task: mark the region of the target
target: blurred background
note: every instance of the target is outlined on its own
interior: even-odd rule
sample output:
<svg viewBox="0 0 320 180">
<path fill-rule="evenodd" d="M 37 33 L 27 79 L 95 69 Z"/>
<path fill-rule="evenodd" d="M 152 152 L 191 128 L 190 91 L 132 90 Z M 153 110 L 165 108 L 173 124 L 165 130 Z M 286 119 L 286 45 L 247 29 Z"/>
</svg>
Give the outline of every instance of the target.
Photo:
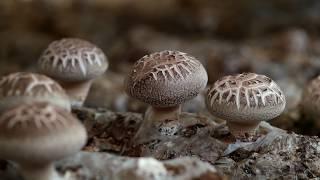
<svg viewBox="0 0 320 180">
<path fill-rule="evenodd" d="M 308 119 L 299 111 L 299 105 L 303 88 L 307 82 L 318 75 L 320 71 L 320 0 L 270 0 L 266 1 L 254 0 L 142 0 L 0 0 L 0 76 L 17 71 L 36 71 L 36 63 L 41 53 L 51 41 L 66 37 L 75 37 L 85 39 L 99 46 L 106 54 L 111 64 L 106 75 L 96 80 L 86 102 L 86 106 L 107 108 L 111 110 L 123 112 L 127 111 L 144 112 L 146 105 L 140 102 L 127 97 L 123 89 L 123 81 L 134 62 L 146 54 L 167 49 L 182 51 L 194 56 L 204 64 L 208 72 L 210 84 L 224 75 L 245 72 L 252 72 L 264 74 L 272 78 L 281 86 L 287 97 L 287 104 L 286 111 L 283 115 L 271 122 L 276 126 L 299 133 L 311 135 L 320 135 L 320 121 Z M 207 114 L 202 95 L 183 105 L 185 111 Z"/>
</svg>

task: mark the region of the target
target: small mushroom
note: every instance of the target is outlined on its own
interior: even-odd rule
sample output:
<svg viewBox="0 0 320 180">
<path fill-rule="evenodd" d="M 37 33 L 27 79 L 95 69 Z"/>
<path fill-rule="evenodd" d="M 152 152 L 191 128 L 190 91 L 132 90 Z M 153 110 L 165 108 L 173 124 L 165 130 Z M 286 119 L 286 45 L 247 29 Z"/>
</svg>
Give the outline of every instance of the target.
<svg viewBox="0 0 320 180">
<path fill-rule="evenodd" d="M 243 139 L 250 140 L 253 136 L 260 122 L 272 119 L 280 115 L 284 110 L 286 103 L 285 96 L 277 84 L 271 79 L 263 75 L 259 75 L 254 73 L 245 73 L 232 76 L 226 76 L 216 81 L 212 87 L 208 89 L 207 94 L 206 103 L 209 110 L 213 115 L 218 117 L 227 121 L 227 125 L 231 133 L 238 139 Z"/>
<path fill-rule="evenodd" d="M 310 81 L 307 85 L 303 92 L 301 104 L 301 107 L 304 114 L 311 118 L 318 118 L 320 114 L 320 76 L 318 76 L 318 77 Z"/>
<path fill-rule="evenodd" d="M 38 62 L 40 72 L 49 76 L 58 81 L 66 91 L 69 96 L 71 100 L 71 106 L 76 107 L 82 106 L 87 96 L 89 90 L 91 86 L 93 80 L 97 77 L 102 75 L 107 70 L 108 66 L 108 62 L 106 57 L 101 49 L 89 42 L 80 39 L 72 38 L 67 38 L 52 42 L 48 47 L 43 53 Z"/>
<path fill-rule="evenodd" d="M 19 166 L 22 174 L 25 180 L 60 180 L 61 177 L 59 176 L 54 167 L 53 162 L 78 152 L 86 144 L 87 136 L 84 126 L 67 111 L 58 107 L 53 106 L 47 103 L 42 102 L 38 103 L 28 104 L 24 104 L 8 110 L 0 116 L 0 158 L 15 161 Z"/>
<path fill-rule="evenodd" d="M 150 104 L 150 106 L 145 114 L 145 121 L 162 121 L 168 119 L 174 120 L 179 119 L 179 115 L 181 111 L 181 104 L 193 98 L 199 94 L 199 92 L 205 88 L 208 79 L 206 70 L 199 61 L 183 52 L 166 50 L 166 51 L 157 52 L 143 57 L 134 64 L 131 72 L 127 78 L 125 84 L 127 94 L 141 101 Z"/>
<path fill-rule="evenodd" d="M 38 74 L 25 72 L 20 72 L 16 73 L 13 73 L 3 77 L 0 80 L 0 113 L 7 109 L 23 103 L 38 102 L 48 102 L 52 104 L 63 108 L 70 111 L 71 107 L 70 106 L 70 102 L 66 93 L 62 87 L 56 82 L 50 78 L 46 76 Z"/>
</svg>

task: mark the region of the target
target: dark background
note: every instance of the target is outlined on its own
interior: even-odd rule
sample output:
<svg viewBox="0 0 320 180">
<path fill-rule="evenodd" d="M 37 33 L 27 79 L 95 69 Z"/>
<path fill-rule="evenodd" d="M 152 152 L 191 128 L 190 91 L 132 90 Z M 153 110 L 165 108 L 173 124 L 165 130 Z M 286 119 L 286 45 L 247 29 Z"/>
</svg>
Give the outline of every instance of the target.
<svg viewBox="0 0 320 180">
<path fill-rule="evenodd" d="M 210 84 L 222 76 L 228 74 L 233 74 L 248 71 L 267 75 L 276 81 L 287 95 L 287 106 L 284 114 L 272 122 L 282 128 L 304 134 L 319 135 L 320 123 L 315 119 L 311 120 L 306 118 L 299 110 L 299 105 L 303 88 L 309 80 L 317 76 L 320 71 L 320 41 L 319 37 L 320 23 L 320 1 L 316 0 L 223 0 L 77 0 L 1 0 L 0 5 L 0 75 L 6 74 L 17 71 L 36 71 L 36 63 L 41 53 L 51 41 L 66 37 L 75 37 L 84 39 L 96 44 L 106 53 L 110 63 L 109 69 L 105 76 L 96 80 L 87 99 L 86 105 L 93 107 L 102 107 L 117 111 L 128 111 L 143 112 L 146 105 L 127 97 L 123 91 L 123 80 L 134 62 L 146 54 L 167 49 L 183 51 L 194 56 L 204 64 L 208 72 Z M 184 111 L 207 113 L 202 95 L 184 105 Z"/>
</svg>

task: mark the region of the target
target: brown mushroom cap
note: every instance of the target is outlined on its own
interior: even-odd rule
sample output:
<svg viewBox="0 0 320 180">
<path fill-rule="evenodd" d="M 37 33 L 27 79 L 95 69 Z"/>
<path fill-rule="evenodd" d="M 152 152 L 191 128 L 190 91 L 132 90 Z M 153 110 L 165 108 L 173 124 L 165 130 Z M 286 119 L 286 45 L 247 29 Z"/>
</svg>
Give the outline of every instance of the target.
<svg viewBox="0 0 320 180">
<path fill-rule="evenodd" d="M 304 113 L 308 114 L 312 116 L 316 116 L 320 115 L 320 76 L 318 76 L 318 77 L 314 79 L 309 83 L 308 84 L 304 90 L 302 98 L 302 103 L 301 103 Z"/>
<path fill-rule="evenodd" d="M 87 137 L 86 131 L 82 124 L 69 113 L 63 109 L 50 105 L 47 103 L 36 103 L 32 104 L 24 104 L 6 111 L 0 118 L 0 158 L 12 160 L 20 163 L 39 164 L 48 163 L 55 160 L 58 160 L 79 151 L 85 144 Z"/>
<path fill-rule="evenodd" d="M 22 103 L 39 102 L 48 102 L 55 105 L 59 106 L 68 110 L 70 110 L 70 102 L 66 93 L 58 83 L 47 77 L 43 75 L 33 73 L 21 72 L 13 73 L 3 77 L 0 80 L 0 112 L 1 112 L 8 108 L 18 105 Z"/>
<path fill-rule="evenodd" d="M 65 38 L 51 43 L 41 56 L 38 62 L 39 70 L 43 73 L 53 78 L 63 82 L 73 82 L 84 81 L 92 79 L 104 73 L 108 67 L 108 63 L 106 57 L 101 49 L 89 42 L 80 39 L 72 38 Z"/>
<path fill-rule="evenodd" d="M 214 115 L 220 118 L 233 122 L 241 122 L 246 123 L 264 121 L 272 119 L 280 115 L 284 109 L 286 102 L 284 94 L 276 83 L 271 79 L 265 76 L 252 73 L 245 73 L 232 76 L 226 76 L 216 81 L 212 87 L 208 90 L 207 94 L 206 103 L 208 108 L 212 113 Z"/>
<path fill-rule="evenodd" d="M 131 72 L 126 80 L 126 90 L 129 95 L 144 102 L 156 107 L 169 107 L 178 105 L 198 95 L 201 90 L 205 88 L 208 79 L 206 71 L 200 62 L 193 57 L 188 55 L 185 53 L 177 51 L 170 51 L 166 50 L 166 51 L 157 52 L 143 57 L 135 63 Z"/>
</svg>

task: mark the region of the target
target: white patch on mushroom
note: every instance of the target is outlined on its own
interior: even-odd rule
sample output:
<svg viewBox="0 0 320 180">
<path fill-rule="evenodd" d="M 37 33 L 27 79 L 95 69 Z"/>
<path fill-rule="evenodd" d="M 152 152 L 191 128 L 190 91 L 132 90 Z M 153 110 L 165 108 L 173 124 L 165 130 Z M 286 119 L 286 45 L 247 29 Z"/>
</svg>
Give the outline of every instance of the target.
<svg viewBox="0 0 320 180">
<path fill-rule="evenodd" d="M 237 88 L 236 99 L 235 97 L 236 101 L 237 108 L 239 111 L 240 107 L 240 88 Z"/>
<path fill-rule="evenodd" d="M 84 61 L 82 61 L 78 59 L 79 64 L 80 68 L 81 71 L 83 75 L 86 75 L 87 73 L 86 67 L 85 66 L 83 62 Z"/>
</svg>

